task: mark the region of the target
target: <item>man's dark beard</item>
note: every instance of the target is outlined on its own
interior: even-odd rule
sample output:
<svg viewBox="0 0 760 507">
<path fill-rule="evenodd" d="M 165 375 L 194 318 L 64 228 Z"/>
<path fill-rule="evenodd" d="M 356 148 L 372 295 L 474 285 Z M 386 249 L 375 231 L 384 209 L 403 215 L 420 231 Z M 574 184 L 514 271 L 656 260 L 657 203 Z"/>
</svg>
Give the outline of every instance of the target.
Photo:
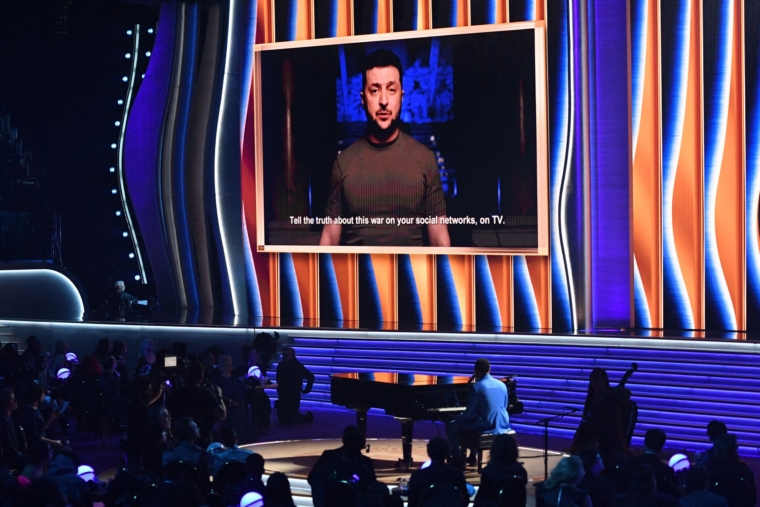
<svg viewBox="0 0 760 507">
<path fill-rule="evenodd" d="M 372 120 L 368 121 L 368 133 L 370 134 L 382 143 L 387 141 L 399 128 L 399 119 L 393 119 L 391 125 L 386 129 L 384 129 L 379 126 L 376 121 Z"/>
</svg>

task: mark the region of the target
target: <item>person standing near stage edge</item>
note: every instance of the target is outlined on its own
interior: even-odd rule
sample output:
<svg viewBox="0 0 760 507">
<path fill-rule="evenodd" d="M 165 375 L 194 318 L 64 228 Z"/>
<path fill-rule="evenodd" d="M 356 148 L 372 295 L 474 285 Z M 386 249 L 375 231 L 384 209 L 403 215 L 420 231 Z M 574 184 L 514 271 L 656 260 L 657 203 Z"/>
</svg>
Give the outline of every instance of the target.
<svg viewBox="0 0 760 507">
<path fill-rule="evenodd" d="M 325 216 L 333 220 L 341 218 L 349 223 L 331 223 L 324 226 L 320 241 L 321 246 L 349 245 L 358 246 L 425 246 L 450 247 L 450 240 L 447 225 L 439 220 L 447 215 L 438 166 L 434 153 L 399 129 L 403 93 L 402 84 L 403 76 L 401 62 L 397 55 L 389 50 L 380 49 L 368 55 L 363 68 L 361 99 L 368 121 L 367 133 L 338 155 L 332 169 L 332 181 Z M 411 219 L 412 223 L 399 225 L 400 218 Z M 372 223 L 372 219 L 382 219 L 382 224 Z M 430 218 L 436 218 L 436 223 L 425 223 Z"/>
<path fill-rule="evenodd" d="M 278 400 L 276 405 L 278 420 L 281 424 L 296 424 L 314 421 L 313 415 L 310 410 L 305 414 L 300 413 L 301 394 L 307 394 L 311 391 L 314 381 L 314 376 L 296 357 L 295 350 L 290 347 L 284 347 L 282 353 L 282 360 L 278 365 L 276 373 Z"/>
</svg>

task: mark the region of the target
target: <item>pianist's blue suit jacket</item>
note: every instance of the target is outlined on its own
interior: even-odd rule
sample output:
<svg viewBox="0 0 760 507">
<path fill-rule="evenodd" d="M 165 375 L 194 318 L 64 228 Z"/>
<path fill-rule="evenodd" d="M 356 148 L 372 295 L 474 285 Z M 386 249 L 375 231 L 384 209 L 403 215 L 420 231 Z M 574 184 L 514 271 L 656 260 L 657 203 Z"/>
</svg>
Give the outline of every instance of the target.
<svg viewBox="0 0 760 507">
<path fill-rule="evenodd" d="M 508 401 L 508 393 L 506 385 L 487 373 L 482 379 L 473 383 L 469 388 L 467 409 L 455 419 L 460 423 L 460 429 L 479 431 L 483 433 L 496 434 L 506 433 L 511 430 L 507 411 Z"/>
</svg>

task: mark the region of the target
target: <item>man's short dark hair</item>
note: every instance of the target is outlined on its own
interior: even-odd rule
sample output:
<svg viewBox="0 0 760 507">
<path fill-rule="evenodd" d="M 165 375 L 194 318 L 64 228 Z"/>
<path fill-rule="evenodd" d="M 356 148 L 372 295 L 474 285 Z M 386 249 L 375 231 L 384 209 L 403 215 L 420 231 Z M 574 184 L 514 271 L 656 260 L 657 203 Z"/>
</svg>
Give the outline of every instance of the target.
<svg viewBox="0 0 760 507">
<path fill-rule="evenodd" d="M 480 358 L 476 360 L 475 367 L 475 371 L 483 374 L 483 375 L 487 374 L 490 370 L 490 363 L 488 359 L 484 358 Z"/>
<path fill-rule="evenodd" d="M 664 446 L 667 438 L 665 432 L 659 429 L 651 429 L 646 432 L 644 442 L 645 447 L 655 452 L 660 452 Z"/>
<path fill-rule="evenodd" d="M 228 448 L 232 448 L 236 446 L 238 439 L 238 435 L 235 429 L 231 426 L 227 426 L 221 430 L 221 440 L 224 446 Z"/>
<path fill-rule="evenodd" d="M 707 434 L 711 441 L 713 441 L 719 436 L 728 433 L 727 427 L 725 423 L 717 420 L 713 420 L 708 423 L 707 428 Z"/>
<path fill-rule="evenodd" d="M 427 453 L 431 460 L 435 462 L 442 462 L 447 458 L 450 452 L 450 446 L 448 441 L 440 437 L 434 437 L 427 443 Z"/>
<path fill-rule="evenodd" d="M 202 364 L 198 362 L 194 362 L 189 365 L 188 371 L 188 380 L 190 384 L 194 384 L 199 382 L 203 380 L 204 376 L 204 368 Z"/>
<path fill-rule="evenodd" d="M 249 476 L 254 477 L 260 477 L 264 474 L 265 461 L 261 454 L 253 453 L 247 457 L 245 463 L 247 472 Z"/>
<path fill-rule="evenodd" d="M 403 71 L 401 62 L 398 56 L 390 50 L 384 49 L 379 49 L 367 55 L 362 70 L 362 90 L 366 89 L 367 81 L 366 76 L 368 71 L 374 68 L 379 68 L 393 66 L 399 71 L 399 84 L 403 86 Z"/>
<path fill-rule="evenodd" d="M 354 425 L 350 425 L 344 428 L 342 439 L 344 446 L 357 451 L 364 447 L 366 441 L 364 437 L 360 432 L 358 428 Z"/>
<path fill-rule="evenodd" d="M 179 419 L 174 423 L 173 432 L 176 439 L 181 442 L 187 441 L 191 435 L 190 426 L 194 421 L 192 417 L 188 416 Z"/>
</svg>

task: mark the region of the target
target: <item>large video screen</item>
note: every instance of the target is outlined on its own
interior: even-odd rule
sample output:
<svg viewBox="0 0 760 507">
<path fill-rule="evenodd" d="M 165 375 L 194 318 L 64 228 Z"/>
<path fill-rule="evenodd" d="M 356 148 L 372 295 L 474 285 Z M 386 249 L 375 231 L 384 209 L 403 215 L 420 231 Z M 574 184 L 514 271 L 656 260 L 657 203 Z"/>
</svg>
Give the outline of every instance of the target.
<svg viewBox="0 0 760 507">
<path fill-rule="evenodd" d="M 548 249 L 546 94 L 544 31 L 541 26 L 523 22 L 517 27 L 505 25 L 257 45 L 255 74 L 257 207 L 257 242 L 259 251 L 328 252 L 546 254 Z"/>
</svg>

